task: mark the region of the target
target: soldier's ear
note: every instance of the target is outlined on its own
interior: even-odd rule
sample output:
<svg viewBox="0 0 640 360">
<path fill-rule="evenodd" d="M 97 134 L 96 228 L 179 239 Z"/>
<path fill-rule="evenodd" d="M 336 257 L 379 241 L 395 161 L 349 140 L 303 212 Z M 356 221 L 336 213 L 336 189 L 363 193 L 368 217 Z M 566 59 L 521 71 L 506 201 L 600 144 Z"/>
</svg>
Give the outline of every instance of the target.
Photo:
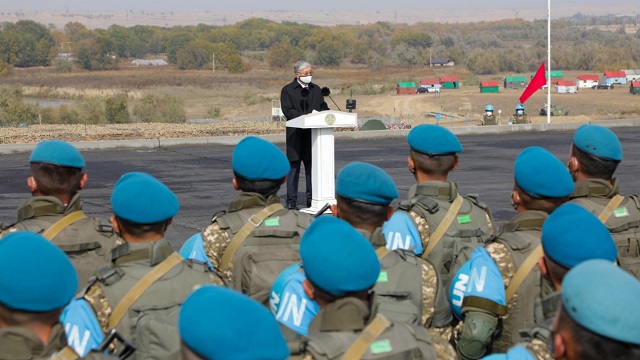
<svg viewBox="0 0 640 360">
<path fill-rule="evenodd" d="M 395 210 L 392 206 L 388 206 L 386 217 L 385 221 L 386 220 L 389 220 L 392 216 Z"/>
<path fill-rule="evenodd" d="M 553 347 L 553 353 L 554 359 L 564 359 L 566 355 L 566 346 L 564 337 L 559 333 L 553 333 L 553 338 L 549 340 L 552 341 Z"/>
<path fill-rule="evenodd" d="M 408 156 L 407 160 L 408 162 L 408 167 L 410 171 L 410 172 L 415 174 L 416 170 L 416 167 L 415 162 L 411 156 Z"/>
<path fill-rule="evenodd" d="M 549 278 L 549 271 L 544 256 L 538 260 L 538 264 L 537 264 L 541 272 L 541 275 L 544 277 Z"/>
<path fill-rule="evenodd" d="M 232 184 L 233 186 L 236 191 L 240 190 L 240 188 L 237 181 L 235 177 L 232 180 Z"/>
<path fill-rule="evenodd" d="M 334 204 L 330 206 L 330 210 L 331 210 L 333 216 L 339 218 L 339 213 L 338 209 L 337 204 Z"/>
<path fill-rule="evenodd" d="M 118 223 L 116 219 L 115 215 L 112 215 L 109 219 L 113 229 L 114 233 L 119 234 L 120 234 L 119 224 Z"/>
<path fill-rule="evenodd" d="M 302 284 L 304 289 L 305 293 L 310 299 L 315 300 L 315 290 L 313 286 L 309 281 L 310 280 L 304 280 Z"/>
<path fill-rule="evenodd" d="M 78 190 L 82 190 L 85 187 L 88 180 L 88 175 L 85 173 L 83 173 L 80 179 L 79 186 L 78 185 Z"/>
<path fill-rule="evenodd" d="M 38 188 L 37 189 L 37 184 L 34 177 L 32 176 L 31 176 L 27 178 L 27 184 L 29 188 L 29 189 L 32 194 L 37 192 Z"/>
<path fill-rule="evenodd" d="M 454 162 L 452 166 L 450 171 L 452 171 L 456 169 L 458 167 L 459 163 L 459 156 L 457 155 L 455 155 L 454 160 Z"/>
</svg>

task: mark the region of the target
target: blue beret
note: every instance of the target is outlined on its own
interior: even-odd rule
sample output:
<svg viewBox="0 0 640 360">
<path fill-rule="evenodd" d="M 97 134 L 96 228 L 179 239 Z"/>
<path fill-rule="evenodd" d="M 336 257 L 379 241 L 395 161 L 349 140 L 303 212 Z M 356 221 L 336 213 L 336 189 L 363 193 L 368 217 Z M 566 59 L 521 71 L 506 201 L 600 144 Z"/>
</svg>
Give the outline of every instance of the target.
<svg viewBox="0 0 640 360">
<path fill-rule="evenodd" d="M 79 151 L 72 145 L 66 142 L 58 140 L 50 140 L 46 141 L 40 142 L 33 151 L 29 159 L 30 163 L 44 163 L 68 167 L 78 168 L 82 169 L 86 167 L 85 161 Z"/>
<path fill-rule="evenodd" d="M 344 167 L 338 174 L 336 182 L 336 193 L 343 197 L 377 204 L 388 205 L 394 199 L 399 197 L 397 188 L 392 178 L 383 170 L 371 164 L 360 162 L 352 162 Z"/>
<path fill-rule="evenodd" d="M 248 136 L 240 141 L 235 148 L 232 155 L 232 168 L 236 173 L 245 178 L 255 180 L 278 180 L 284 178 L 288 173 L 290 169 L 290 164 L 284 153 L 277 147 L 273 144 L 260 138 L 252 136 Z"/>
<path fill-rule="evenodd" d="M 621 144 L 616 134 L 609 129 L 599 125 L 584 124 L 577 129 L 574 135 L 573 142 L 577 148 L 585 152 L 604 159 L 618 161 L 622 161 L 623 157 L 623 152 Z"/>
<path fill-rule="evenodd" d="M 202 357 L 209 360 L 241 359 L 246 360 L 278 360 L 287 359 L 290 354 L 287 344 L 274 317 L 263 305 L 236 291 L 217 286 L 207 285 L 195 290 L 184 302 L 180 311 L 178 325 L 181 339 L 189 348 Z"/>
<path fill-rule="evenodd" d="M 482 360 L 534 360 L 536 359 L 526 348 L 521 345 L 517 345 L 509 349 L 506 354 L 494 354 L 483 357 Z"/>
<path fill-rule="evenodd" d="M 306 275 L 313 284 L 323 290 L 336 296 L 342 296 L 348 293 L 366 290 L 374 286 L 380 273 L 380 265 L 374 249 L 368 240 L 359 233 L 350 225 L 343 220 L 329 216 L 323 216 L 313 221 L 303 235 L 300 246 L 300 255 Z"/>
<path fill-rule="evenodd" d="M 179 201 L 175 194 L 164 184 L 149 174 L 138 172 L 132 172 L 124 175 L 116 182 L 111 197 L 111 202 L 114 214 L 118 217 L 131 222 L 139 224 L 152 224 L 167 220 L 173 217 L 177 214 L 179 207 Z"/>
<path fill-rule="evenodd" d="M 457 137 L 449 130 L 444 127 L 437 125 L 424 124 L 416 127 L 411 130 L 408 135 L 407 140 L 411 148 L 416 151 L 427 154 L 434 155 L 449 154 L 462 152 L 463 148 Z"/>
<path fill-rule="evenodd" d="M 618 256 L 616 245 L 607 227 L 594 215 L 579 205 L 572 203 L 567 203 L 552 212 L 545 222 L 542 229 L 542 244 L 546 255 L 559 264 L 569 268 L 573 267 L 584 261 L 594 259 L 603 259 L 613 262 Z"/>
<path fill-rule="evenodd" d="M 78 288 L 78 280 L 76 272 L 71 262 L 65 253 L 49 241 L 40 235 L 32 232 L 18 231 L 7 235 L 0 240 L 0 303 L 12 309 L 30 312 L 44 312 L 51 311 L 65 307 L 73 298 Z"/>
<path fill-rule="evenodd" d="M 525 192 L 535 198 L 561 198 L 570 195 L 574 190 L 574 182 L 565 164 L 548 151 L 540 147 L 533 146 L 525 149 L 519 154 L 515 161 L 514 168 L 514 175 L 516 184 Z"/>
<path fill-rule="evenodd" d="M 562 300 L 566 313 L 579 324 L 597 334 L 622 342 L 640 345 L 640 312 L 632 304 L 640 298 L 640 281 L 611 262 L 604 260 L 597 259 L 583 262 L 569 271 L 562 281 Z"/>
</svg>

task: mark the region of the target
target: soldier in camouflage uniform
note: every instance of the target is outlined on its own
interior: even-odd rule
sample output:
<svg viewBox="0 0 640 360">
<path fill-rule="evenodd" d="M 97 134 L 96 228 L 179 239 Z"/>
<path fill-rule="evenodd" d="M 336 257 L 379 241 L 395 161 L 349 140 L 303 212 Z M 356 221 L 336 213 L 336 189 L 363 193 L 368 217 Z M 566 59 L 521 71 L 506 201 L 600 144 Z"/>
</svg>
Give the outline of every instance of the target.
<svg viewBox="0 0 640 360">
<path fill-rule="evenodd" d="M 457 168 L 459 159 L 458 155 L 462 150 L 462 146 L 456 136 L 446 128 L 435 125 L 421 125 L 412 129 L 407 138 L 411 151 L 408 160 L 408 168 L 414 175 L 418 183 L 409 190 L 408 200 L 401 202 L 397 211 L 405 213 L 413 220 L 420 237 L 414 252 L 435 265 L 440 274 L 443 288 L 449 289 L 451 267 L 458 252 L 467 248 L 472 249 L 485 243 L 493 234 L 493 223 L 490 209 L 474 195 L 464 196 L 459 195 L 457 184 L 447 181 L 448 174 Z M 404 229 L 385 229 L 386 237 L 394 237 L 392 233 L 399 234 L 401 238 L 414 237 Z M 448 214 L 453 219 L 445 229 L 441 226 Z M 455 203 L 459 205 L 458 212 L 449 214 Z M 436 241 L 430 241 L 438 234 Z M 395 246 L 388 245 L 392 250 Z"/>
<path fill-rule="evenodd" d="M 552 339 L 550 339 L 554 358 L 560 360 L 640 359 L 640 312 L 633 305 L 640 297 L 640 281 L 607 260 L 596 259 L 583 262 L 569 271 L 564 278 L 562 285 L 562 300 L 552 326 Z"/>
<path fill-rule="evenodd" d="M 115 185 L 111 198 L 114 215 L 111 220 L 115 230 L 125 240 L 124 244 L 114 248 L 112 256 L 112 268 L 106 268 L 97 273 L 87 289 L 80 294 L 80 301 L 85 301 L 90 305 L 93 315 L 90 320 L 96 321 L 103 334 L 114 327 L 128 341 L 138 348 L 135 354 L 136 358 L 165 358 L 178 351 L 179 344 L 176 323 L 179 306 L 193 289 L 204 284 L 223 284 L 222 280 L 203 263 L 183 259 L 174 251 L 164 235 L 179 207 L 178 199 L 170 189 L 151 175 L 144 173 L 129 173 L 122 176 Z M 68 310 L 65 314 L 65 325 L 69 330 L 78 325 L 82 329 L 91 329 L 88 325 L 73 322 L 72 312 Z M 151 283 L 144 284 L 140 279 L 148 279 L 153 276 Z M 122 300 L 127 298 L 133 302 L 127 303 Z M 157 330 L 158 334 L 148 334 Z M 148 326 L 141 330 L 140 326 Z"/>
<path fill-rule="evenodd" d="M 68 345 L 63 326 L 58 320 L 64 307 L 73 297 L 76 291 L 78 279 L 72 264 L 66 255 L 46 239 L 35 233 L 22 231 L 7 235 L 0 242 L 0 359 L 77 359 L 81 358 Z M 87 354 L 86 359 L 112 359 L 112 357 L 96 352 Z M 46 264 L 46 266 L 39 266 L 33 264 Z M 31 260 L 25 262 L 25 257 Z"/>
<path fill-rule="evenodd" d="M 17 222 L 2 232 L 2 236 L 15 231 L 26 230 L 42 234 L 68 254 L 79 276 L 79 289 L 84 287 L 89 278 L 100 268 L 109 265 L 110 250 L 115 246 L 117 238 L 108 222 L 85 216 L 82 211 L 82 203 L 78 193 L 87 183 L 87 174 L 83 172 L 85 161 L 77 149 L 70 144 L 57 140 L 40 142 L 30 156 L 32 176 L 26 180 L 33 197 L 21 205 L 18 210 Z"/>
<path fill-rule="evenodd" d="M 494 113 L 494 108 L 491 104 L 487 104 L 485 108 L 485 115 L 484 113 L 481 122 L 477 125 L 481 126 L 486 125 L 498 125 L 498 121 Z"/>
<path fill-rule="evenodd" d="M 529 116 L 525 113 L 525 109 L 523 105 L 519 103 L 516 107 L 516 111 L 513 115 L 510 121 L 513 124 L 527 124 L 531 123 Z"/>
<path fill-rule="evenodd" d="M 377 252 L 381 252 L 379 256 L 382 268 L 384 273 L 398 262 L 418 263 L 421 268 L 421 292 L 409 291 L 409 297 L 414 303 L 419 300 L 417 308 L 421 310 L 421 315 L 416 323 L 431 328 L 444 328 L 439 330 L 450 336 L 449 327 L 452 317 L 445 291 L 441 287 L 437 270 L 429 261 L 417 257 L 409 250 L 398 249 L 390 252 L 381 249 L 386 249 L 386 242 L 382 229 L 383 223 L 390 218 L 394 209 L 388 205 L 398 196 L 397 188 L 391 177 L 381 169 L 366 163 L 353 162 L 344 167 L 338 174 L 336 182 L 337 204 L 331 207 L 333 214 L 351 224 L 362 235 L 371 242 Z M 385 312 L 385 303 L 379 303 L 379 311 L 393 320 L 407 321 L 394 311 Z M 374 290 L 380 296 L 383 288 L 388 288 L 387 280 L 379 280 Z M 398 288 L 399 283 L 395 283 L 388 290 L 393 292 L 407 290 L 413 286 Z"/>
<path fill-rule="evenodd" d="M 274 318 L 264 306 L 248 297 L 233 290 L 214 286 L 203 286 L 192 293 L 185 301 L 181 309 L 178 323 L 181 340 L 180 360 L 231 360 L 235 359 L 250 360 L 283 360 L 289 358 L 289 350 Z"/>
<path fill-rule="evenodd" d="M 534 324 L 534 309 L 536 300 L 550 291 L 551 286 L 542 280 L 539 269 L 535 266 L 538 259 L 537 255 L 541 240 L 541 232 L 542 226 L 548 215 L 565 202 L 573 189 L 573 184 L 570 174 L 560 160 L 544 149 L 537 147 L 531 147 L 522 151 L 516 159 L 514 167 L 515 186 L 511 196 L 512 204 L 519 214 L 501 227 L 499 232 L 485 248 L 501 273 L 503 284 L 493 284 L 506 289 L 506 310 L 503 305 L 497 308 L 480 297 L 466 297 L 462 303 L 462 311 L 464 322 L 455 337 L 459 354 L 463 359 L 478 359 L 491 349 L 495 352 L 504 352 L 518 341 L 519 330 L 531 328 Z M 465 252 L 460 257 L 456 269 L 470 256 Z M 458 286 L 461 279 L 454 279 L 451 287 Z"/>
<path fill-rule="evenodd" d="M 280 204 L 280 199 L 277 193 L 283 183 L 289 170 L 289 163 L 282 151 L 268 141 L 255 137 L 247 137 L 240 142 L 234 150 L 232 157 L 232 167 L 235 175 L 232 181 L 234 189 L 240 191 L 237 197 L 229 203 L 227 210 L 214 215 L 212 223 L 200 233 L 208 262 L 223 278 L 227 283 L 237 290 L 252 296 L 247 289 L 242 286 L 239 281 L 234 281 L 234 271 L 234 260 L 223 264 L 222 259 L 228 247 L 241 228 L 248 222 L 250 218 L 262 210 L 274 204 Z M 290 262 L 298 262 L 297 244 L 306 227 L 312 220 L 311 216 L 298 211 L 280 208 L 261 222 L 256 228 L 274 232 L 294 233 L 297 238 L 295 256 Z M 266 303 L 270 286 L 280 271 L 272 274 L 271 284 L 265 290 L 264 294 L 260 293 L 260 298 L 254 297 L 258 301 Z M 284 258 L 281 270 L 287 265 Z"/>
<path fill-rule="evenodd" d="M 300 349 L 305 359 L 335 359 L 344 358 L 381 359 L 392 358 L 455 359 L 455 353 L 449 343 L 436 336 L 432 336 L 424 327 L 388 320 L 385 316 L 372 312 L 373 290 L 380 273 L 380 265 L 372 245 L 346 222 L 340 219 L 324 216 L 315 220 L 304 235 L 300 247 L 300 255 L 307 278 L 304 282 L 305 293 L 320 304 L 320 311 L 314 318 L 309 329 L 308 341 Z M 364 342 L 356 342 L 359 336 Z"/>
<path fill-rule="evenodd" d="M 593 215 L 578 205 L 567 203 L 562 206 L 552 213 L 545 222 L 542 229 L 542 245 L 545 255 L 537 261 L 543 277 L 552 283 L 555 291 L 542 299 L 536 312 L 536 326 L 530 330 L 523 345 L 539 360 L 552 360 L 553 356 L 549 351 L 548 341 L 551 335 L 551 323 L 561 300 L 562 281 L 567 272 L 575 266 L 585 261 L 593 259 L 602 259 L 613 263 L 617 257 L 617 249 L 607 228 Z"/>
<path fill-rule="evenodd" d="M 618 247 L 620 266 L 640 279 L 640 199 L 637 195 L 623 196 L 619 194 L 619 181 L 613 177 L 618 165 L 623 159 L 622 147 L 616 134 L 604 127 L 597 125 L 584 124 L 576 131 L 573 139 L 568 166 L 575 182 L 575 190 L 570 197 L 572 202 L 584 207 L 600 218 L 603 223 L 609 228 Z"/>
</svg>

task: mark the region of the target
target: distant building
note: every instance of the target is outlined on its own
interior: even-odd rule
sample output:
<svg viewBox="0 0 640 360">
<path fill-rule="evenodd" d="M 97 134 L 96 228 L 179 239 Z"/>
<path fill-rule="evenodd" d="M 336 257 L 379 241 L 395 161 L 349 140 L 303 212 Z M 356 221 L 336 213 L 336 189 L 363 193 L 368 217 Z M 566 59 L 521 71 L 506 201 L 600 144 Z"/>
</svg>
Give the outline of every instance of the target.
<svg viewBox="0 0 640 360">
<path fill-rule="evenodd" d="M 454 66 L 455 64 L 453 60 L 449 59 L 434 59 L 430 61 L 430 66 Z"/>
<path fill-rule="evenodd" d="M 639 94 L 640 94 L 640 81 L 632 81 L 630 87 L 630 93 L 634 95 Z"/>
<path fill-rule="evenodd" d="M 165 66 L 169 64 L 164 60 L 162 59 L 152 59 L 148 60 L 142 59 L 136 59 L 132 61 L 131 62 L 132 65 L 141 66 Z"/>
<path fill-rule="evenodd" d="M 526 88 L 527 84 L 527 81 L 526 76 L 506 76 L 504 82 L 504 88 L 517 89 L 522 89 Z"/>
<path fill-rule="evenodd" d="M 499 92 L 500 84 L 495 80 L 486 80 L 481 82 L 480 87 L 480 92 L 483 93 L 497 93 Z"/>
<path fill-rule="evenodd" d="M 556 93 L 561 94 L 573 94 L 577 93 L 577 86 L 575 82 L 571 80 L 558 79 L 556 86 Z"/>
<path fill-rule="evenodd" d="M 424 88 L 433 89 L 433 91 L 427 91 L 430 92 L 439 92 L 441 88 L 441 85 L 438 78 L 424 78 L 420 80 L 420 87 Z"/>
<path fill-rule="evenodd" d="M 55 59 L 59 60 L 63 60 L 72 61 L 76 60 L 76 57 L 74 53 L 57 53 Z"/>
<path fill-rule="evenodd" d="M 578 88 L 591 88 L 594 86 L 598 85 L 599 80 L 599 76 L 596 74 L 581 74 L 577 76 L 577 84 Z"/>
<path fill-rule="evenodd" d="M 627 80 L 627 82 L 635 81 L 636 80 L 640 80 L 640 69 L 635 69 L 637 70 L 623 70 L 625 73 Z"/>
<path fill-rule="evenodd" d="M 624 71 L 605 71 L 602 80 L 604 84 L 611 84 L 609 85 L 618 84 L 626 84 L 627 80 L 626 75 Z"/>
<path fill-rule="evenodd" d="M 444 76 L 439 78 L 439 81 L 443 88 L 448 89 L 458 89 L 460 86 L 459 80 L 457 76 Z"/>
<path fill-rule="evenodd" d="M 551 78 L 551 84 L 557 84 L 558 80 L 562 79 L 563 77 L 563 72 L 558 70 L 553 70 L 550 72 Z M 545 71 L 545 78 L 548 78 L 548 71 Z M 531 74 L 531 78 L 533 78 L 535 74 Z"/>
<path fill-rule="evenodd" d="M 396 89 L 397 91 L 397 95 L 400 95 L 415 94 L 416 86 L 415 82 L 399 82 L 397 85 Z"/>
</svg>

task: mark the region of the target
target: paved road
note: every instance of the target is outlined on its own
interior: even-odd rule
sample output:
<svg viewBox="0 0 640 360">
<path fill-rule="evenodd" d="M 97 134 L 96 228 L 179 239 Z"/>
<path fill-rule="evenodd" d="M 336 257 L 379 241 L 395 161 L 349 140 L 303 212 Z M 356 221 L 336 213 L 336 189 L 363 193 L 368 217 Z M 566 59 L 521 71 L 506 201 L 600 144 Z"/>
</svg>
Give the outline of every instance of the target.
<svg viewBox="0 0 640 360">
<path fill-rule="evenodd" d="M 185 146 L 146 150 L 110 150 L 83 152 L 88 164 L 89 184 L 82 193 L 86 212 L 91 215 L 105 217 L 110 215 L 110 194 L 112 186 L 123 173 L 131 171 L 146 171 L 156 176 L 177 193 L 181 203 L 181 209 L 167 235 L 174 246 L 178 246 L 188 237 L 208 224 L 212 214 L 225 208 L 226 204 L 234 195 L 231 180 L 230 159 L 233 148 L 229 146 Z M 566 162 L 573 132 L 542 132 L 501 135 L 473 135 L 460 137 L 464 147 L 459 168 L 450 175 L 450 180 L 457 182 L 463 194 L 470 193 L 480 194 L 482 200 L 490 206 L 497 220 L 506 220 L 515 215 L 509 204 L 509 197 L 513 184 L 513 160 L 525 146 L 538 145 L 546 148 Z M 336 141 L 336 170 L 353 161 L 368 161 L 386 170 L 396 181 L 403 199 L 414 180 L 406 165 L 408 147 L 405 141 L 400 139 L 376 139 L 378 140 Z M 28 154 L 0 155 L 0 220 L 6 224 L 14 221 L 16 209 L 29 195 L 26 185 L 26 179 L 29 175 Z M 623 143 L 625 159 L 618 169 L 617 174 L 622 184 L 621 189 L 623 193 L 640 193 L 640 141 L 640 128 L 614 128 Z"/>
</svg>

